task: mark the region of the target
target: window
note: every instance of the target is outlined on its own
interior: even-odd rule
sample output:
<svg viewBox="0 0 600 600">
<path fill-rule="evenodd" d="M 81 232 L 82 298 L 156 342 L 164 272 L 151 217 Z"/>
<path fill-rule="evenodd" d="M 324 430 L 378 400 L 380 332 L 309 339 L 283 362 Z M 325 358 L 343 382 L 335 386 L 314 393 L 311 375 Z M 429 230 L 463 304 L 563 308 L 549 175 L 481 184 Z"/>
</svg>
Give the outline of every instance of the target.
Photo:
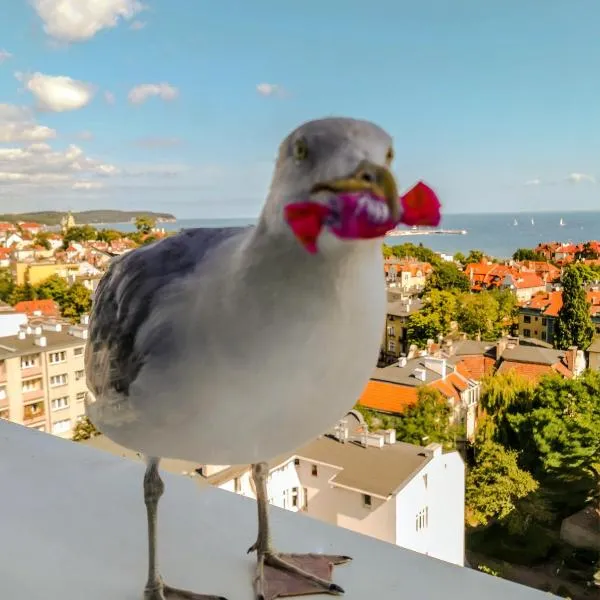
<svg viewBox="0 0 600 600">
<path fill-rule="evenodd" d="M 308 489 L 304 487 L 303 490 L 303 510 L 307 510 L 308 506 Z"/>
<path fill-rule="evenodd" d="M 388 326 L 387 328 L 387 332 L 388 336 L 395 336 L 395 330 L 394 326 Z"/>
<path fill-rule="evenodd" d="M 51 411 L 55 411 L 63 409 L 68 408 L 69 404 L 69 398 L 68 396 L 65 396 L 57 398 L 51 400 Z"/>
<path fill-rule="evenodd" d="M 424 474 L 426 475 L 423 475 L 423 480 L 425 488 L 427 488 L 428 484 L 428 474 Z M 463 418 L 464 420 L 464 417 Z"/>
<path fill-rule="evenodd" d="M 525 315 L 523 318 L 524 323 L 531 323 L 531 317 L 529 315 Z"/>
<path fill-rule="evenodd" d="M 420 531 L 428 526 L 428 507 L 424 507 L 416 516 L 415 523 L 416 527 L 416 531 Z"/>
<path fill-rule="evenodd" d="M 545 326 L 546 326 L 547 322 L 547 319 L 546 318 L 542 318 L 542 325 Z"/>
<path fill-rule="evenodd" d="M 54 352 L 49 354 L 49 360 L 50 364 L 54 364 L 61 363 L 66 361 L 66 351 L 60 351 L 58 352 Z"/>
<path fill-rule="evenodd" d="M 236 493 L 240 493 L 241 491 L 241 482 L 239 477 L 235 477 L 234 480 L 234 490 Z"/>
<path fill-rule="evenodd" d="M 395 340 L 391 339 L 389 339 L 388 342 L 388 351 L 391 352 L 395 352 L 396 350 L 396 344 Z"/>
<path fill-rule="evenodd" d="M 363 494 L 363 504 L 365 508 L 371 508 L 372 506 L 372 499 L 371 495 L 365 494 Z"/>
<path fill-rule="evenodd" d="M 84 352 L 84 347 L 78 347 L 73 350 L 74 356 L 82 356 Z"/>
<path fill-rule="evenodd" d="M 87 392 L 78 392 L 76 395 L 76 399 L 78 402 L 82 402 L 86 400 Z"/>
<path fill-rule="evenodd" d="M 297 507 L 299 504 L 299 489 L 298 487 L 294 487 L 291 491 L 291 501 L 292 507 Z"/>
<path fill-rule="evenodd" d="M 5 400 L 7 397 L 6 387 L 4 386 L 0 386 L 0 400 Z"/>
<path fill-rule="evenodd" d="M 21 369 L 24 369 L 31 368 L 37 365 L 37 361 L 38 355 L 29 355 L 21 358 Z"/>
<path fill-rule="evenodd" d="M 42 389 L 41 379 L 33 379 L 22 382 L 22 393 L 26 393 Z"/>
<path fill-rule="evenodd" d="M 78 381 L 79 381 L 85 377 L 85 373 L 84 370 L 77 370 L 79 371 L 75 371 L 75 380 Z"/>
<path fill-rule="evenodd" d="M 534 318 L 535 322 L 539 321 L 538 320 L 538 318 L 536 315 Z"/>
<path fill-rule="evenodd" d="M 58 374 L 60 375 L 51 376 L 50 379 L 50 387 L 57 387 L 62 386 L 67 384 L 68 380 L 67 374 Z"/>
<path fill-rule="evenodd" d="M 542 331 L 541 336 L 542 341 L 546 341 L 546 333 Z"/>
<path fill-rule="evenodd" d="M 300 460 L 299 458 L 295 458 L 294 460 L 294 464 L 295 466 L 299 466 L 300 464 Z"/>
<path fill-rule="evenodd" d="M 318 466 L 315 464 L 313 464 L 311 470 L 312 476 L 318 477 Z"/>
<path fill-rule="evenodd" d="M 524 329 L 523 332 L 524 337 L 531 337 L 531 333 L 530 329 Z"/>
<path fill-rule="evenodd" d="M 65 433 L 71 430 L 71 419 L 64 419 L 54 422 L 52 426 L 52 433 L 56 434 Z"/>
<path fill-rule="evenodd" d="M 0 409 L 0 419 L 2 419 L 9 420 L 10 416 L 9 409 L 7 408 L 3 409 Z"/>
</svg>

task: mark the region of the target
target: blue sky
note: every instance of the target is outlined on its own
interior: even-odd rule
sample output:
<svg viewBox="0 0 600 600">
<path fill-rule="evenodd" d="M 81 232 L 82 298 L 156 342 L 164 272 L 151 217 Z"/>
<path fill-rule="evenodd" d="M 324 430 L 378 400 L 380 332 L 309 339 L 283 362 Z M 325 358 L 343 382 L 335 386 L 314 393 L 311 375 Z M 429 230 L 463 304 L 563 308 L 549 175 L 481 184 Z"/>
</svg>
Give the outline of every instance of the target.
<svg viewBox="0 0 600 600">
<path fill-rule="evenodd" d="M 0 26 L 0 211 L 106 208 L 165 210 L 183 218 L 256 216 L 266 192 L 277 144 L 287 132 L 305 120 L 334 114 L 371 119 L 388 129 L 396 141 L 395 169 L 403 189 L 422 178 L 436 188 L 447 213 L 599 209 L 600 192 L 600 3 L 595 0 L 505 0 L 495 3 L 478 0 L 362 0 L 305 0 L 298 2 L 263 0 L 125 0 L 12 0 L 3 4 Z"/>
</svg>

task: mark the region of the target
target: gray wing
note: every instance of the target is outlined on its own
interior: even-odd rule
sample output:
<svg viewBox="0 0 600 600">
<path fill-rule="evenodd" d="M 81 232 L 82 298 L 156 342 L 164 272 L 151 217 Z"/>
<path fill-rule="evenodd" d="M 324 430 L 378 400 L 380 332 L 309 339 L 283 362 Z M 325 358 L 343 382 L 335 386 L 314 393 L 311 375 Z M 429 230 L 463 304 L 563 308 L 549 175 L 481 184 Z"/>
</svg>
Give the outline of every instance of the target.
<svg viewBox="0 0 600 600">
<path fill-rule="evenodd" d="M 128 395 L 130 384 L 134 381 L 151 349 L 168 347 L 165 338 L 169 334 L 168 330 L 157 332 L 146 341 L 146 348 L 135 348 L 136 333 L 151 313 L 161 290 L 179 278 L 189 274 L 203 259 L 207 252 L 227 239 L 249 228 L 234 227 L 230 228 L 190 229 L 145 247 L 140 248 L 118 257 L 110 265 L 95 292 L 89 327 L 89 339 L 85 357 L 88 388 L 97 396 L 111 389 L 120 394 Z M 151 343 L 159 338 L 161 343 L 155 344 Z"/>
</svg>

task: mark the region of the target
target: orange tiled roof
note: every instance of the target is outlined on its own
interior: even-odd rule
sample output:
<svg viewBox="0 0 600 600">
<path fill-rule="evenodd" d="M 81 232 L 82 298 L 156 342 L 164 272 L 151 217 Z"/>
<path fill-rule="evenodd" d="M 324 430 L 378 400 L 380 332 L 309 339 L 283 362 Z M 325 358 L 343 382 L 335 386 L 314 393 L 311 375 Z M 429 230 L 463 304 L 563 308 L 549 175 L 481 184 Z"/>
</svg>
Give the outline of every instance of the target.
<svg viewBox="0 0 600 600">
<path fill-rule="evenodd" d="M 378 381 L 370 380 L 359 400 L 359 405 L 380 412 L 401 414 L 408 406 L 417 403 L 417 388 Z"/>
<path fill-rule="evenodd" d="M 544 365 L 503 360 L 497 370 L 500 373 L 506 373 L 513 370 L 526 379 L 536 382 L 544 375 L 554 372 L 558 373 L 569 379 L 573 377 L 573 373 L 561 362 L 558 362 L 553 365 Z"/>
<path fill-rule="evenodd" d="M 13 308 L 18 312 L 25 313 L 30 316 L 39 311 L 43 316 L 60 316 L 60 311 L 58 305 L 54 300 L 48 299 L 41 300 L 23 301 L 16 304 Z"/>
<path fill-rule="evenodd" d="M 539 288 L 543 288 L 545 285 L 544 281 L 535 273 L 525 272 L 521 271 L 515 276 L 513 278 L 515 286 L 518 289 Z"/>
<path fill-rule="evenodd" d="M 492 372 L 495 363 L 493 359 L 483 355 L 482 353 L 478 355 L 473 355 L 461 356 L 461 360 L 456 366 L 460 374 L 476 381 L 480 380 L 486 375 Z"/>
<path fill-rule="evenodd" d="M 558 291 L 553 292 L 541 292 L 535 295 L 528 301 L 522 305 L 524 308 L 528 308 L 540 311 L 545 316 L 557 317 L 562 305 L 562 292 Z"/>
<path fill-rule="evenodd" d="M 24 222 L 19 224 L 22 229 L 38 229 L 42 227 L 40 224 L 33 222 Z"/>
</svg>

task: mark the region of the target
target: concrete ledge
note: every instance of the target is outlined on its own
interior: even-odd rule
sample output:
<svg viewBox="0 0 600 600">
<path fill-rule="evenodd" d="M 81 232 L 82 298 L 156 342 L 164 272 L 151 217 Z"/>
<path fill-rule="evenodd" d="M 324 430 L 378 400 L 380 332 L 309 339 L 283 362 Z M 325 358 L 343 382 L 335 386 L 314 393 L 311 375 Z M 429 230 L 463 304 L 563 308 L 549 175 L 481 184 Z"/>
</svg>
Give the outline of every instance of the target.
<svg viewBox="0 0 600 600">
<path fill-rule="evenodd" d="M 141 491 L 144 465 L 0 420 L 0 553 L 0 598 L 14 600 L 141 600 L 146 573 L 146 519 Z M 352 564 L 336 569 L 334 580 L 346 589 L 345 600 L 387 599 L 422 600 L 446 597 L 464 600 L 531 600 L 548 598 L 548 594 L 465 568 L 461 568 L 288 511 L 272 509 L 275 546 L 284 551 L 341 553 L 355 557 Z M 232 600 L 253 600 L 251 581 L 255 560 L 244 553 L 256 536 L 255 502 L 232 493 L 208 487 L 202 488 L 191 478 L 164 473 L 166 488 L 159 517 L 161 566 L 166 582 L 201 592 L 221 594 Z"/>
</svg>

